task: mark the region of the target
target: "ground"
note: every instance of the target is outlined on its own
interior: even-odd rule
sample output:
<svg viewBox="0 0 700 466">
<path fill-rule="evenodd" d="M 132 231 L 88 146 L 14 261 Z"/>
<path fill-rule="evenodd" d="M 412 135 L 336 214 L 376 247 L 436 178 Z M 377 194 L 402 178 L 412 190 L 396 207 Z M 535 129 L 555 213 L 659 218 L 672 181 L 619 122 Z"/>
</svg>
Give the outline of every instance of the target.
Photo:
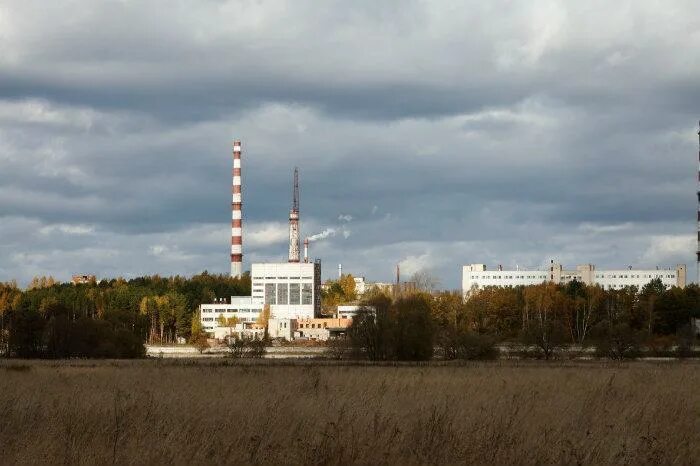
<svg viewBox="0 0 700 466">
<path fill-rule="evenodd" d="M 369 464 L 697 464 L 700 453 L 700 362 L 558 363 L 500 361 L 466 364 L 355 365 L 313 361 L 151 360 L 134 361 L 0 361 L 0 457 L 5 464 Z"/>
</svg>

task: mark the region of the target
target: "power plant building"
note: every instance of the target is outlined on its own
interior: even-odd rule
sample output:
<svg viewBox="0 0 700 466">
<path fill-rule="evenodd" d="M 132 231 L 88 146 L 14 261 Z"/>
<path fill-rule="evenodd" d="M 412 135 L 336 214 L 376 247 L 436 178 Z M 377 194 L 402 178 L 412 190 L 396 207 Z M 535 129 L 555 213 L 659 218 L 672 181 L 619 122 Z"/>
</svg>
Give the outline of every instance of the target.
<svg viewBox="0 0 700 466">
<path fill-rule="evenodd" d="M 564 270 L 562 265 L 552 262 L 548 269 L 532 270 L 517 269 L 513 270 L 504 270 L 500 266 L 495 270 L 488 270 L 485 264 L 472 264 L 463 266 L 462 281 L 462 290 L 463 296 L 467 297 L 473 292 L 478 289 L 491 286 L 502 287 L 510 287 L 534 285 L 550 282 L 558 284 L 566 284 L 572 281 L 579 281 L 587 285 L 597 284 L 606 289 L 620 289 L 631 286 L 640 288 L 657 278 L 667 287 L 677 286 L 683 288 L 686 284 L 687 274 L 686 265 L 679 265 L 674 269 L 635 269 L 597 270 L 593 264 L 578 265 L 575 270 Z"/>
<path fill-rule="evenodd" d="M 320 314 L 321 306 L 320 290 L 321 286 L 321 263 L 317 261 L 312 263 L 256 263 L 252 265 L 251 275 L 252 279 L 252 298 L 270 306 L 271 317 L 277 319 L 304 319 L 313 318 Z"/>
</svg>

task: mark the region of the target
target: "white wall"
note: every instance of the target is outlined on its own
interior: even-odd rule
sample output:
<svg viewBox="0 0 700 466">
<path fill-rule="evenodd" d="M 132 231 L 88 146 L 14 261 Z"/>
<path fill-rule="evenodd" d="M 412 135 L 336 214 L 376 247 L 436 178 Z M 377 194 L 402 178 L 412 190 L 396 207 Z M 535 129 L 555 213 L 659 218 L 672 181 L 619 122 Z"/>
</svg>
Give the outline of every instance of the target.
<svg viewBox="0 0 700 466">
<path fill-rule="evenodd" d="M 272 318 L 286 319 L 313 318 L 315 314 L 316 302 L 321 296 L 316 296 L 315 263 L 254 263 L 251 268 L 252 284 L 252 297 L 270 304 L 270 312 Z"/>
</svg>

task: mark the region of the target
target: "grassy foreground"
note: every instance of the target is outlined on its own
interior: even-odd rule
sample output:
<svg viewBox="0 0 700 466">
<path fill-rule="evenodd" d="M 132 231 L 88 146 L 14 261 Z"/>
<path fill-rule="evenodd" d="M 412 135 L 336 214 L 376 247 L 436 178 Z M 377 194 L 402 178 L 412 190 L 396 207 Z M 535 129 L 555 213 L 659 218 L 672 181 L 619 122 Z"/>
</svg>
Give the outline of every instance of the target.
<svg viewBox="0 0 700 466">
<path fill-rule="evenodd" d="M 40 362 L 0 361 L 0 456 L 2 464 L 349 464 L 696 464 L 700 455 L 700 365 L 696 363 L 576 363 L 493 362 L 458 366 L 453 365 L 401 366 L 321 365 L 311 362 L 284 363 L 272 361 L 245 364 L 226 361 L 172 361 L 146 360 L 126 362 Z"/>
</svg>

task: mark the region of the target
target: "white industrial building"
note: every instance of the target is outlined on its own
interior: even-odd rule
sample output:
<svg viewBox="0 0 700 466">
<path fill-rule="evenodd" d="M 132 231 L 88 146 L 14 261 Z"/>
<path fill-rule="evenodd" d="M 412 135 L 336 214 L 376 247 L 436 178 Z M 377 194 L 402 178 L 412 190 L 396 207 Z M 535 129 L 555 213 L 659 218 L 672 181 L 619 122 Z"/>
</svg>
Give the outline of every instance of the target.
<svg viewBox="0 0 700 466">
<path fill-rule="evenodd" d="M 313 318 L 320 313 L 321 262 L 308 263 L 302 262 L 300 263 L 264 263 L 252 264 L 251 276 L 252 280 L 252 297 L 270 305 L 270 313 L 272 318 L 281 319 L 300 318 Z"/>
<path fill-rule="evenodd" d="M 204 331 L 214 334 L 215 338 L 220 338 L 220 334 L 229 330 L 229 328 L 220 326 L 218 320 L 222 316 L 226 319 L 235 317 L 238 321 L 238 326 L 242 329 L 248 327 L 257 322 L 264 307 L 264 301 L 250 297 L 234 297 L 227 301 L 222 299 L 212 304 L 204 304 L 200 305 L 200 318 Z"/>
<path fill-rule="evenodd" d="M 226 318 L 235 317 L 243 327 L 250 327 L 257 322 L 265 306 L 269 305 L 271 319 L 283 320 L 292 319 L 310 319 L 320 314 L 320 293 L 321 265 L 319 261 L 312 263 L 252 263 L 251 281 L 252 295 L 240 297 L 232 296 L 229 301 L 222 300 L 212 304 L 201 304 L 200 309 L 200 317 L 204 330 L 215 335 L 223 334 L 227 329 L 218 324 L 219 315 Z"/>
<path fill-rule="evenodd" d="M 686 265 L 678 265 L 674 268 L 636 269 L 596 270 L 593 264 L 578 265 L 575 270 L 566 270 L 559 264 L 552 262 L 547 269 L 529 270 L 518 268 L 514 270 L 505 270 L 500 266 L 494 270 L 488 270 L 485 264 L 472 264 L 463 266 L 462 287 L 462 293 L 466 297 L 474 291 L 488 286 L 507 287 L 534 285 L 549 282 L 564 284 L 577 280 L 587 285 L 596 284 L 605 289 L 620 289 L 630 286 L 634 286 L 640 288 L 658 277 L 666 288 L 676 286 L 683 288 L 686 283 Z"/>
</svg>

